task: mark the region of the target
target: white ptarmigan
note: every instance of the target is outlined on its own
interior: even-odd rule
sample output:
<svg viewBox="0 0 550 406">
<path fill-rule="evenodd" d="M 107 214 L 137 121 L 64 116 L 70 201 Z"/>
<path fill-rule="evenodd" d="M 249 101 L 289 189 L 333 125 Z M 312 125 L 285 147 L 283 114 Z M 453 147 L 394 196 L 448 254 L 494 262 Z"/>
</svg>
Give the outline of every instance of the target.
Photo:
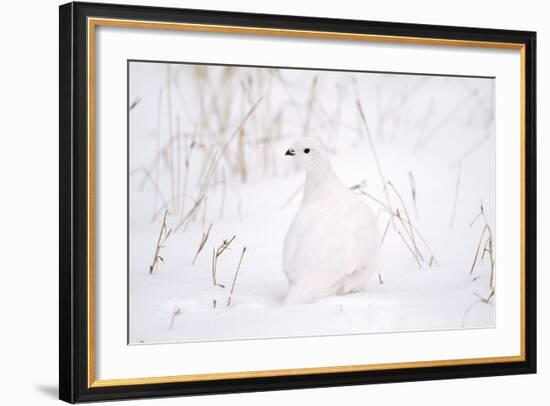
<svg viewBox="0 0 550 406">
<path fill-rule="evenodd" d="M 377 270 L 379 254 L 379 239 L 375 216 L 370 207 L 358 196 L 342 183 L 335 173 L 327 151 L 321 141 L 315 137 L 308 136 L 297 141 L 285 154 L 291 157 L 306 174 L 304 191 L 301 205 L 294 218 L 285 237 L 283 253 L 283 271 L 288 280 L 289 288 L 283 303 L 290 304 L 309 303 L 326 296 L 345 294 L 364 290 L 372 274 Z"/>
</svg>

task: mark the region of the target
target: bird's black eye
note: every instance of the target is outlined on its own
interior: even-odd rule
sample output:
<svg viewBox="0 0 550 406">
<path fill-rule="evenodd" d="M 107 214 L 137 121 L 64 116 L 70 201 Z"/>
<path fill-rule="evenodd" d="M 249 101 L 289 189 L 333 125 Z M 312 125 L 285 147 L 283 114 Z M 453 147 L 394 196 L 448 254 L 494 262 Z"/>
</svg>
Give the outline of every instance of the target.
<svg viewBox="0 0 550 406">
<path fill-rule="evenodd" d="M 309 148 L 305 148 L 304 151 L 304 153 L 308 154 L 310 151 L 310 149 Z"/>
</svg>

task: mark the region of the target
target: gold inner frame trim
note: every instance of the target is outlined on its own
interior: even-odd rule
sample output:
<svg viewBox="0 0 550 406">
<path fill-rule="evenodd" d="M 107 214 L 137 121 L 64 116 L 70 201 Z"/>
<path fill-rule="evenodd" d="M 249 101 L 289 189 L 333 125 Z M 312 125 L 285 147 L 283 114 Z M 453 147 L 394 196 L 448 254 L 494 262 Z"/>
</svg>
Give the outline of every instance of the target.
<svg viewBox="0 0 550 406">
<path fill-rule="evenodd" d="M 526 360 L 525 335 L 525 171 L 525 102 L 525 44 L 515 43 L 460 40 L 334 32 L 266 28 L 219 25 L 176 23 L 98 18 L 88 18 L 87 26 L 88 116 L 88 268 L 87 272 L 88 292 L 88 388 L 134 385 L 251 378 L 287 376 L 385 370 L 401 368 L 413 368 L 520 362 Z M 95 168 L 95 30 L 96 26 L 124 27 L 201 32 L 228 33 L 250 35 L 365 41 L 423 45 L 490 48 L 519 50 L 521 70 L 520 133 L 521 208 L 520 285 L 520 354 L 511 356 L 389 363 L 305 368 L 195 374 L 168 376 L 95 380 L 95 319 L 94 315 L 95 299 L 94 257 L 95 225 L 94 214 Z"/>
</svg>

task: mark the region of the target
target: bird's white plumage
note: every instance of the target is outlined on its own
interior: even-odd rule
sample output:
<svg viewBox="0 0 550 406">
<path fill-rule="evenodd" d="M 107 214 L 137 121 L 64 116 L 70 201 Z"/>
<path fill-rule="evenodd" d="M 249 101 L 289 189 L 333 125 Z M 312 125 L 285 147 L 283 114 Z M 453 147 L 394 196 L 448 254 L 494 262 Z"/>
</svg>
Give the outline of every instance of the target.
<svg viewBox="0 0 550 406">
<path fill-rule="evenodd" d="M 306 179 L 302 203 L 293 220 L 285 237 L 283 253 L 283 271 L 289 281 L 289 288 L 285 300 L 285 304 L 306 303 L 329 295 L 350 293 L 363 290 L 372 274 L 377 268 L 379 252 L 379 238 L 374 214 L 368 205 L 341 182 L 335 174 L 327 152 L 321 142 L 316 137 L 305 137 L 295 143 L 288 153 L 306 172 Z"/>
</svg>

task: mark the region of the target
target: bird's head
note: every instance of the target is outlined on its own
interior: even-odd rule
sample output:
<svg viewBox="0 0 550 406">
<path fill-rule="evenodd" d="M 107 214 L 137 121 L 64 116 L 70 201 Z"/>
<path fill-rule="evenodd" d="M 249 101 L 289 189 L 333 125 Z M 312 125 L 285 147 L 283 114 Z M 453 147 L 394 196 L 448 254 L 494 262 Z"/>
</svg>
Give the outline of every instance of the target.
<svg viewBox="0 0 550 406">
<path fill-rule="evenodd" d="M 326 170 L 332 168 L 329 156 L 326 148 L 319 138 L 311 136 L 306 136 L 295 141 L 290 148 L 286 151 L 285 156 L 289 156 L 291 158 L 297 163 L 299 167 L 303 169 L 307 172 L 314 170 Z"/>
</svg>

